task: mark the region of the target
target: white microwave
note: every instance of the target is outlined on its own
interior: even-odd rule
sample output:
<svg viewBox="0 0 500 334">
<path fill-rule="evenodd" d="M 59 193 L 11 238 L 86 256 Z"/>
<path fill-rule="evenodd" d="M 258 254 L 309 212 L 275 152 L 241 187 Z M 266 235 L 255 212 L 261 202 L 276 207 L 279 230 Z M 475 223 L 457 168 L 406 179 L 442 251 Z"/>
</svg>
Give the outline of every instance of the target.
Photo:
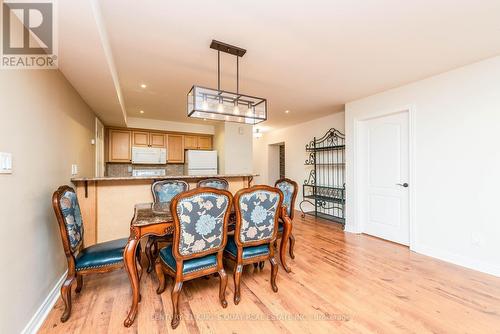
<svg viewBox="0 0 500 334">
<path fill-rule="evenodd" d="M 164 148 L 137 147 L 132 147 L 132 163 L 137 164 L 166 164 L 167 160 L 167 150 Z"/>
</svg>

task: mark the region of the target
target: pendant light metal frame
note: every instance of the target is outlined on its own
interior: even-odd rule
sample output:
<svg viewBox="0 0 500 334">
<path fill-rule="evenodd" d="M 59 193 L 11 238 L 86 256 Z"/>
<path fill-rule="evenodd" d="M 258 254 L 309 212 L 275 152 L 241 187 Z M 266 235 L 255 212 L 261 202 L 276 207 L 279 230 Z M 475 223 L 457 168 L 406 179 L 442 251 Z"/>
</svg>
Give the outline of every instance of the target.
<svg viewBox="0 0 500 334">
<path fill-rule="evenodd" d="M 267 100 L 263 98 L 253 96 L 239 93 L 239 58 L 245 54 L 246 50 L 232 45 L 214 40 L 213 39 L 210 48 L 217 50 L 217 89 L 210 88 L 197 85 L 192 86 L 187 96 L 187 117 L 215 120 L 243 123 L 255 125 L 267 120 Z M 236 79 L 236 93 L 220 89 L 220 51 L 236 56 L 236 68 L 237 72 Z M 225 110 L 232 105 L 233 107 L 233 113 Z M 247 108 L 242 113 L 239 109 L 240 105 Z M 209 102 L 212 102 L 212 106 L 218 106 L 211 108 Z"/>
</svg>

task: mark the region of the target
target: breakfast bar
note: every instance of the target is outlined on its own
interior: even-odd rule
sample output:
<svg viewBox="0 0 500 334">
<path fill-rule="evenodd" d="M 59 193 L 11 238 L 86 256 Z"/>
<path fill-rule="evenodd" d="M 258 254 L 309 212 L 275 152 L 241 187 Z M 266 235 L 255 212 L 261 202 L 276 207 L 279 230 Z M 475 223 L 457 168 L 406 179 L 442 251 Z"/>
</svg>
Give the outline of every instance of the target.
<svg viewBox="0 0 500 334">
<path fill-rule="evenodd" d="M 187 175 L 149 176 L 136 177 L 132 176 L 118 177 L 71 178 L 76 190 L 83 219 L 85 232 L 84 237 L 84 244 L 89 246 L 98 243 L 121 238 L 129 237 L 130 225 L 133 214 L 132 208 L 138 203 L 145 203 L 153 201 L 151 190 L 152 183 L 159 180 L 173 179 L 186 181 L 191 189 L 196 188 L 197 181 L 214 177 L 226 179 L 229 184 L 229 189 L 233 194 L 240 189 L 249 187 L 255 174 L 224 174 L 220 175 Z"/>
</svg>

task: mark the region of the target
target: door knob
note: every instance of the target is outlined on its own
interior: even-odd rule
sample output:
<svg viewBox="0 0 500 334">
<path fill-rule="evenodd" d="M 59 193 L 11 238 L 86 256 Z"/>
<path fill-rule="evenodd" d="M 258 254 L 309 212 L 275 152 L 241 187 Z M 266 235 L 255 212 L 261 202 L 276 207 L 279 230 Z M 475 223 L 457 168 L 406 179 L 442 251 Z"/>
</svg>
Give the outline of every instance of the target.
<svg viewBox="0 0 500 334">
<path fill-rule="evenodd" d="M 395 185 L 401 186 L 405 188 L 406 188 L 410 185 L 407 183 L 402 183 L 404 184 L 398 183 Z"/>
</svg>

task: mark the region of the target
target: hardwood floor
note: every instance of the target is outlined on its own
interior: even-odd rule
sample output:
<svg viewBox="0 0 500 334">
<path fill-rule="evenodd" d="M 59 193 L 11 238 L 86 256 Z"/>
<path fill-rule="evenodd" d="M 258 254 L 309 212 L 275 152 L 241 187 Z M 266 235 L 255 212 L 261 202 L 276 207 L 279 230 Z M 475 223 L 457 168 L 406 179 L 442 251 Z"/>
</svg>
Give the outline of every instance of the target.
<svg viewBox="0 0 500 334">
<path fill-rule="evenodd" d="M 329 223 L 309 217 L 302 219 L 298 213 L 294 221 L 294 232 L 296 239 L 295 260 L 287 260 L 293 271 L 288 275 L 280 266 L 277 282 L 279 293 L 273 293 L 270 284 L 270 264 L 266 263 L 264 270 L 254 270 L 253 266 L 245 267 L 242 279 L 242 299 L 237 307 L 233 302 L 232 262 L 227 262 L 228 273 L 227 308 L 223 310 L 218 299 L 218 278 L 198 279 L 184 284 L 180 300 L 181 323 L 175 331 L 170 328 L 171 305 L 170 292 L 172 282 L 168 283 L 167 290 L 159 297 L 155 292 L 157 282 L 155 274 L 144 274 L 141 283 L 142 298 L 137 319 L 131 328 L 122 327 L 131 301 L 129 282 L 125 271 L 88 278 L 80 295 L 73 294 L 73 308 L 71 318 L 64 324 L 59 321 L 63 307 L 60 299 L 41 328 L 42 333 L 283 333 L 500 333 L 500 278 L 480 273 L 411 252 L 405 247 L 365 235 L 346 234 Z"/>
</svg>

